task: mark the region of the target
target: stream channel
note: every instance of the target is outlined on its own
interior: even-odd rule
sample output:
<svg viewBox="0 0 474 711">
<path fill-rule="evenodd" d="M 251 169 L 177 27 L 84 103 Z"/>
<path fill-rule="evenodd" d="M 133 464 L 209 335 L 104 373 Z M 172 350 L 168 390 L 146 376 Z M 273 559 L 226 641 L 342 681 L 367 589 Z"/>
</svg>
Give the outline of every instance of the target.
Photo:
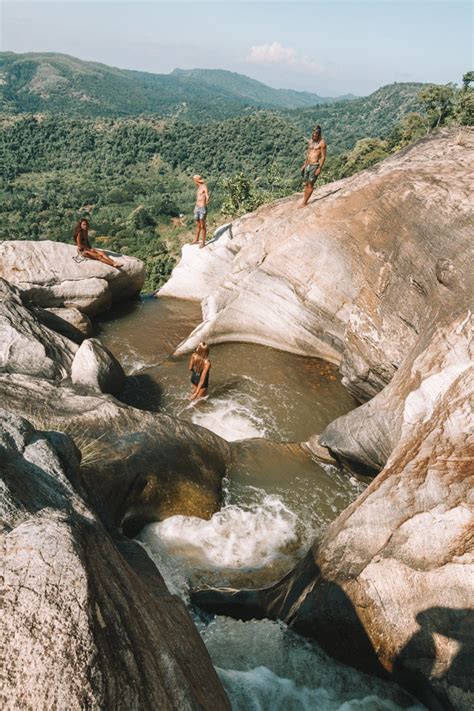
<svg viewBox="0 0 474 711">
<path fill-rule="evenodd" d="M 117 356 L 129 377 L 121 400 L 138 407 L 177 416 L 205 427 L 237 445 L 236 455 L 224 483 L 225 498 L 222 509 L 208 521 L 179 515 L 145 527 L 138 536 L 162 574 L 171 592 L 177 594 L 189 605 L 189 589 L 204 586 L 261 587 L 275 582 L 294 566 L 330 522 L 363 491 L 369 481 L 343 475 L 333 467 L 317 463 L 297 444 L 322 431 L 331 420 L 358 405 L 342 386 L 336 367 L 318 359 L 303 357 L 252 344 L 229 343 L 212 346 L 209 397 L 191 406 L 186 396 L 190 393 L 188 356 L 173 357 L 176 347 L 201 320 L 200 305 L 194 302 L 147 296 L 108 313 L 97 325 L 97 336 Z M 213 617 L 189 608 L 235 711 L 328 711 L 424 709 L 395 684 L 363 674 L 328 657 L 317 644 L 292 632 L 282 623 L 267 620 L 242 622 L 222 616 Z"/>
</svg>

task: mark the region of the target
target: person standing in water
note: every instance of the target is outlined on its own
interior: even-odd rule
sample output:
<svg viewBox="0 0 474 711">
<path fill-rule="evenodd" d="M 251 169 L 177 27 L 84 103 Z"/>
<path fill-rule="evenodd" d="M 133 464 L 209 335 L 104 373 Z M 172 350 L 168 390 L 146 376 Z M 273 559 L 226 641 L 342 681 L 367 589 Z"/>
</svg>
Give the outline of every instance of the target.
<svg viewBox="0 0 474 711">
<path fill-rule="evenodd" d="M 117 269 L 121 269 L 121 266 L 116 263 L 101 250 L 96 249 L 91 246 L 88 237 L 89 223 L 87 219 L 83 218 L 77 224 L 74 231 L 74 240 L 77 247 L 78 256 L 100 261 Z"/>
<path fill-rule="evenodd" d="M 209 358 L 209 347 L 205 342 L 201 342 L 191 356 L 189 364 L 189 369 L 191 372 L 191 381 L 193 390 L 189 398 L 192 401 L 206 396 L 209 383 L 209 374 L 211 366 L 211 362 Z"/>
<path fill-rule="evenodd" d="M 327 148 L 325 139 L 321 136 L 321 128 L 318 124 L 313 130 L 311 140 L 309 138 L 306 158 L 301 170 L 304 182 L 304 198 L 301 207 L 307 206 L 308 201 L 312 194 L 314 189 L 314 185 L 321 171 L 326 159 L 326 152 Z"/>
<path fill-rule="evenodd" d="M 201 243 L 200 248 L 204 248 L 206 239 L 206 223 L 207 207 L 209 200 L 209 194 L 207 186 L 200 175 L 194 175 L 193 180 L 197 188 L 196 197 L 196 203 L 194 211 L 194 218 L 196 221 L 196 232 L 195 239 L 192 244 L 198 243 L 201 235 Z"/>
</svg>

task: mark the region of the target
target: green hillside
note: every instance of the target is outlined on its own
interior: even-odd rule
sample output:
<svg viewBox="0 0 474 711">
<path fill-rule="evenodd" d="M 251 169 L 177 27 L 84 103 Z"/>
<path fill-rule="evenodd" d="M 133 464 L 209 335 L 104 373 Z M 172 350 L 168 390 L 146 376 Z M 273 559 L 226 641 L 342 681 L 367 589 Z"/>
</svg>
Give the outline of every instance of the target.
<svg viewBox="0 0 474 711">
<path fill-rule="evenodd" d="M 260 108 L 292 109 L 310 106 L 330 100 L 307 92 L 273 89 L 246 76 L 222 70 L 177 70 L 167 75 L 124 70 L 55 53 L 37 54 L 17 54 L 6 52 L 0 54 L 0 110 L 11 112 L 57 112 L 83 116 L 107 116 L 111 117 L 153 114 L 168 118 L 175 117 L 190 121 L 227 118 Z"/>
<path fill-rule="evenodd" d="M 210 232 L 224 220 L 251 210 L 263 203 L 302 189 L 300 171 L 308 136 L 314 123 L 321 123 L 328 146 L 327 160 L 317 185 L 350 175 L 370 166 L 441 125 L 471 125 L 474 121 L 474 73 L 468 72 L 463 78 L 463 87 L 425 85 L 413 84 L 390 84 L 363 98 L 289 110 L 248 107 L 259 87 L 258 82 L 229 72 L 200 70 L 178 71 L 166 76 L 127 72 L 58 55 L 49 55 L 48 61 L 35 62 L 35 55 L 3 54 L 3 111 L 0 115 L 0 239 L 54 239 L 70 242 L 73 227 L 79 216 L 89 215 L 96 245 L 144 258 L 148 273 L 147 289 L 155 288 L 167 278 L 184 241 L 192 238 L 195 189 L 191 178 L 194 173 L 204 174 L 212 194 L 207 224 Z M 209 106 L 199 117 L 208 116 L 205 125 L 185 120 L 187 108 L 183 104 L 198 85 L 200 100 L 209 91 Z M 156 103 L 158 97 L 162 105 L 182 107 L 170 117 L 140 114 L 145 100 Z M 89 116 L 73 109 L 93 103 L 98 116 Z M 114 116 L 119 104 L 134 116 Z M 43 101 L 48 110 L 38 111 L 38 101 Z M 189 103 L 196 119 L 197 103 Z M 276 93 L 279 101 L 291 92 Z M 231 105 L 238 115 L 226 114 Z M 30 101 L 32 112 L 23 111 Z M 72 85 L 78 94 L 71 97 Z"/>
</svg>

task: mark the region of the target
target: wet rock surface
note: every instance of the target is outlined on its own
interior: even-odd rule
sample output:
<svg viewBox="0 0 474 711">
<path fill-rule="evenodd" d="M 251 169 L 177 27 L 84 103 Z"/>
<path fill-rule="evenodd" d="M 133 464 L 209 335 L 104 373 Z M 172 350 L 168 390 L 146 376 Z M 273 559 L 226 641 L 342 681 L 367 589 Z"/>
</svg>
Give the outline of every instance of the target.
<svg viewBox="0 0 474 711">
<path fill-rule="evenodd" d="M 114 528 L 108 531 L 90 507 L 80 484 L 79 453 L 67 435 L 36 431 L 27 421 L 2 410 L 0 414 L 0 455 L 2 477 L 3 620 L 2 671 L 8 681 L 8 693 L 3 695 L 2 707 L 7 711 L 20 708 L 103 709 L 229 709 L 229 705 L 202 641 L 183 603 L 168 592 L 160 575 L 139 545 L 124 538 Z"/>
<path fill-rule="evenodd" d="M 273 587 L 259 590 L 205 590 L 194 594 L 193 601 L 205 609 L 246 619 L 264 617 L 281 618 L 304 635 L 314 637 L 333 656 L 360 669 L 381 674 L 389 673 L 416 694 L 431 708 L 471 709 L 474 701 L 472 662 L 474 655 L 472 592 L 474 584 L 474 488 L 474 425 L 471 405 L 474 392 L 474 371 L 473 367 L 462 371 L 447 387 L 417 428 L 410 429 L 394 450 L 387 465 L 362 495 L 329 526 L 323 538 L 294 570 Z"/>
<path fill-rule="evenodd" d="M 75 388 L 21 375 L 0 375 L 0 400 L 5 408 L 18 414 L 28 413 L 29 418 L 44 429 L 67 430 L 83 453 L 84 461 L 82 472 L 84 484 L 95 503 L 109 513 L 116 525 L 123 526 L 128 535 L 135 535 L 143 525 L 177 514 L 208 518 L 220 508 L 222 493 L 222 481 L 230 455 L 229 444 L 206 429 L 161 414 L 145 412 L 120 403 L 112 397 L 101 394 L 79 393 Z"/>
</svg>

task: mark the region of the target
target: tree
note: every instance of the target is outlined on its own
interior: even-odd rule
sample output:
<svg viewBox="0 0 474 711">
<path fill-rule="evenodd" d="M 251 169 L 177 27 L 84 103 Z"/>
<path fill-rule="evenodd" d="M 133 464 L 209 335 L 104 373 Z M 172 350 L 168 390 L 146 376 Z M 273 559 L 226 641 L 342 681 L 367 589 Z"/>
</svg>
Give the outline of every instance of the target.
<svg viewBox="0 0 474 711">
<path fill-rule="evenodd" d="M 343 176 L 351 175 L 355 172 L 371 166 L 389 155 L 387 142 L 377 138 L 366 138 L 358 141 L 352 151 L 348 153 L 345 167 L 343 171 Z"/>
<path fill-rule="evenodd" d="M 264 195 L 258 192 L 250 178 L 241 172 L 231 177 L 223 180 L 223 187 L 226 191 L 226 195 L 222 205 L 221 212 L 225 215 L 237 215 L 252 211 L 264 201 Z"/>
<path fill-rule="evenodd" d="M 428 117 L 430 130 L 436 128 L 445 123 L 448 118 L 452 116 L 456 99 L 456 89 L 453 84 L 439 85 L 432 84 L 425 87 L 418 93 L 417 98 L 424 106 Z"/>
<path fill-rule="evenodd" d="M 469 90 L 470 89 L 470 85 L 474 80 L 474 71 L 469 71 L 463 75 L 463 91 L 465 92 Z"/>
<path fill-rule="evenodd" d="M 404 116 L 401 120 L 393 129 L 388 140 L 390 151 L 398 151 L 410 143 L 422 137 L 426 132 L 426 121 L 419 113 L 411 112 Z"/>
</svg>

